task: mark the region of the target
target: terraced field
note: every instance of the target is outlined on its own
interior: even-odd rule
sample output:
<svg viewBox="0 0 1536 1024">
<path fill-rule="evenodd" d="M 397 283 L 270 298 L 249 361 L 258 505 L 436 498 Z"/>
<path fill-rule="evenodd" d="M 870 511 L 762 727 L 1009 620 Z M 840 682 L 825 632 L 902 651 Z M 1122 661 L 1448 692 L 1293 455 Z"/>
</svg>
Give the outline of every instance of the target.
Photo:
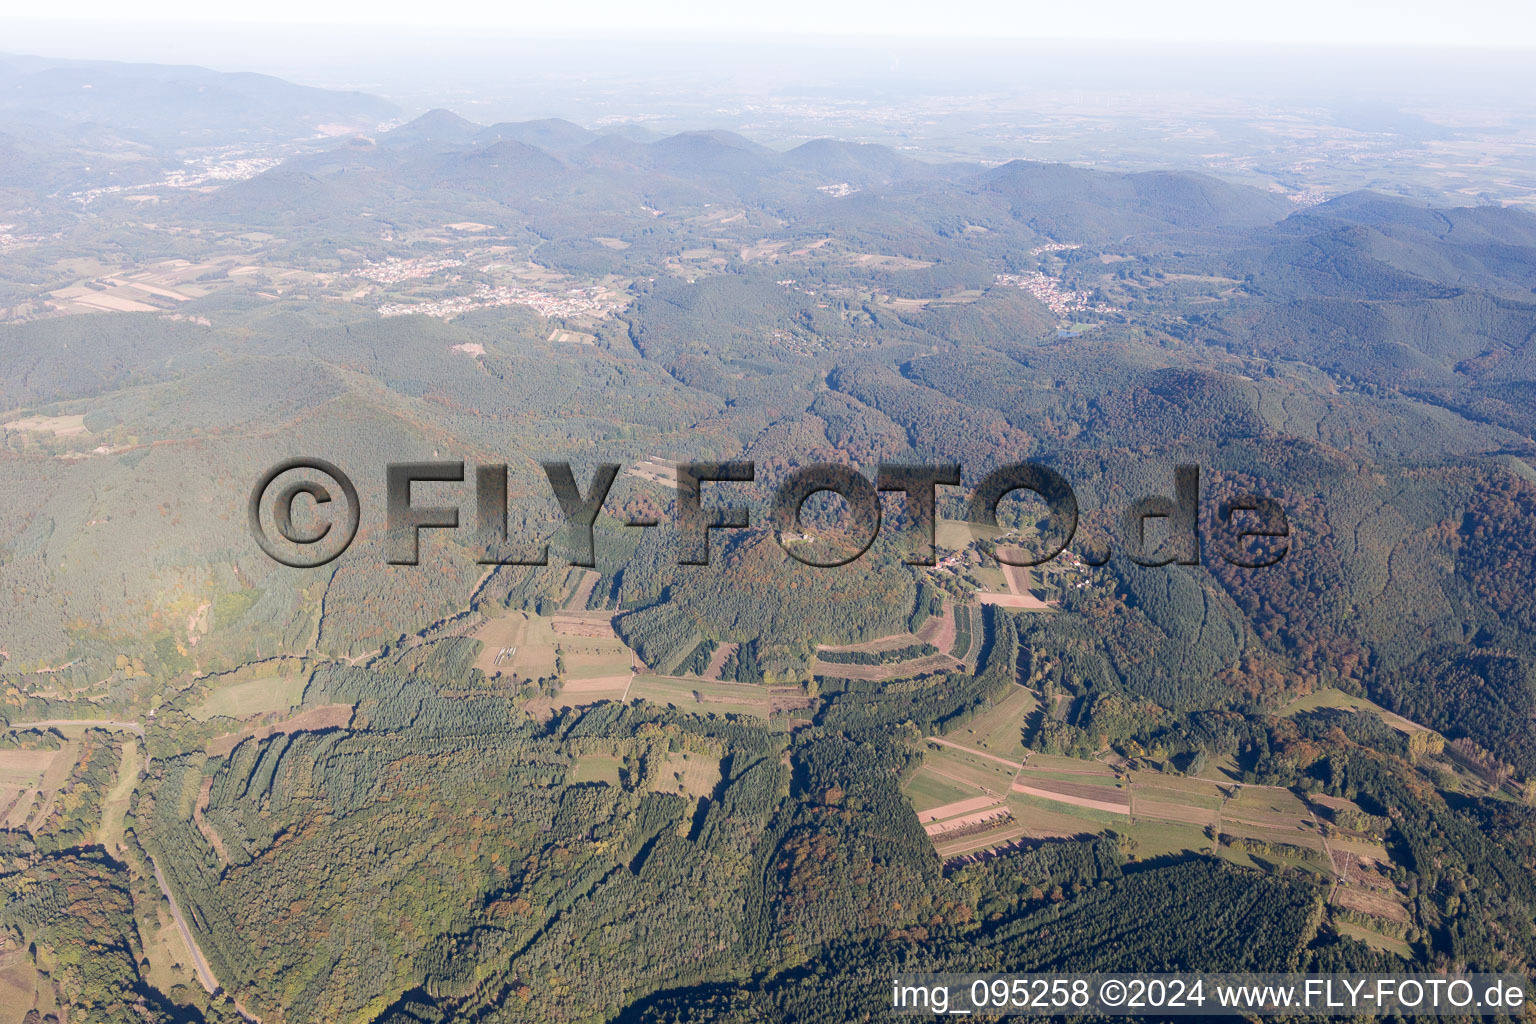
<svg viewBox="0 0 1536 1024">
<path fill-rule="evenodd" d="M 939 653 L 874 664 L 863 664 L 824 659 L 821 655 L 832 655 L 858 653 L 874 656 L 910 649 L 920 649 L 925 642 L 920 636 L 912 633 L 902 633 L 883 637 L 862 644 L 818 647 L 817 657 L 812 664 L 812 673 L 823 676 L 872 681 L 906 678 L 957 669 L 961 663 L 946 653 Z"/>
<path fill-rule="evenodd" d="M 1376 869 L 1388 859 L 1380 843 L 1332 826 L 1333 837 L 1325 842 L 1322 825 L 1306 800 L 1292 790 L 1165 773 L 1155 769 L 1116 767 L 1102 762 L 1043 754 L 1005 740 L 1020 715 L 1033 708 L 1033 696 L 1024 687 L 950 736 L 929 738 L 923 764 L 903 786 L 939 854 L 947 860 L 971 858 L 1016 843 L 1114 830 L 1121 837 L 1129 856 L 1139 859 L 1196 852 L 1215 854 L 1236 863 L 1263 868 L 1290 865 L 1336 880 L 1334 906 L 1392 922 L 1402 910 L 1390 881 Z"/>
<path fill-rule="evenodd" d="M 653 674 L 640 674 L 635 676 L 628 692 L 628 699 L 639 699 L 701 713 L 728 714 L 742 714 L 765 718 L 776 712 L 786 712 L 809 706 L 811 702 L 799 687 L 770 687 L 690 676 L 684 677 Z"/>
</svg>

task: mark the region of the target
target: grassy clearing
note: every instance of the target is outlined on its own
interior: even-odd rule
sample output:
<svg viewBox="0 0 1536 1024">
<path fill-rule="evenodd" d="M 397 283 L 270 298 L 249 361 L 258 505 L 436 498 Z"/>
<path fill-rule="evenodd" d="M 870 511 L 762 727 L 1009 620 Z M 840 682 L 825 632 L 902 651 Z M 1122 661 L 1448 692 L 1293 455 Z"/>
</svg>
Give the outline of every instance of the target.
<svg viewBox="0 0 1536 1024">
<path fill-rule="evenodd" d="M 1358 940 L 1380 950 L 1393 953 L 1407 959 L 1413 959 L 1413 950 L 1406 941 L 1385 935 L 1349 921 L 1335 921 L 1332 926 L 1340 935 Z"/>
<path fill-rule="evenodd" d="M 187 712 L 196 720 L 203 721 L 218 717 L 243 718 L 269 712 L 286 710 L 298 705 L 308 680 L 308 673 L 289 676 L 268 676 L 220 688 L 212 693 L 199 704 Z"/>
<path fill-rule="evenodd" d="M 1323 708 L 1353 710 L 1379 710 L 1376 705 L 1363 697 L 1352 695 L 1337 689 L 1326 687 L 1294 699 L 1284 706 L 1279 713 L 1283 718 Z"/>
<path fill-rule="evenodd" d="M 1309 711 L 1325 708 L 1375 712 L 1385 723 L 1403 733 L 1427 731 L 1425 727 L 1393 713 L 1364 697 L 1349 694 L 1337 689 L 1325 687 L 1291 701 L 1278 713 L 1285 718 Z"/>
<path fill-rule="evenodd" d="M 941 519 L 936 524 L 935 539 L 938 546 L 952 550 L 962 550 L 976 540 L 989 540 L 1002 535 L 1004 531 L 999 528 L 980 525 L 961 520 Z"/>
<path fill-rule="evenodd" d="M 1086 775 L 1105 775 L 1113 777 L 1114 770 L 1101 762 L 1072 757 L 1053 755 L 1035 752 L 1030 755 L 1029 764 L 1031 768 Z"/>
<path fill-rule="evenodd" d="M 136 739 L 130 735 L 124 744 L 117 778 L 106 796 L 103 807 L 102 822 L 99 834 L 99 842 L 107 850 L 116 853 L 122 846 L 124 820 L 138 776 L 138 751 Z"/>
<path fill-rule="evenodd" d="M 629 691 L 630 699 L 637 698 L 687 711 L 702 713 L 750 715 L 766 719 L 771 713 L 772 706 L 763 689 L 745 684 L 712 681 L 694 677 L 683 678 L 653 675 L 636 675 Z"/>
<path fill-rule="evenodd" d="M 1224 784 L 1236 782 L 1241 778 L 1241 772 L 1234 757 L 1230 754 L 1223 754 L 1217 757 L 1210 758 L 1206 766 L 1198 775 L 1197 779 Z"/>
<path fill-rule="evenodd" d="M 1340 838 L 1336 835 L 1328 840 L 1329 847 L 1335 852 L 1352 856 L 1358 859 L 1366 859 L 1384 863 L 1388 862 L 1389 858 L 1386 850 L 1383 844 L 1371 841 Z"/>
<path fill-rule="evenodd" d="M 622 759 L 614 755 L 594 754 L 584 754 L 577 759 L 568 776 L 568 782 L 574 784 L 599 782 L 615 786 L 620 784 L 620 770 Z"/>
<path fill-rule="evenodd" d="M 147 905 L 147 916 L 138 916 L 138 931 L 144 942 L 143 954 L 151 963 L 145 979 L 159 991 L 168 993 L 176 984 L 197 985 L 195 978 L 190 966 L 187 948 L 163 900 L 158 899 Z M 136 901 L 136 909 L 144 902 Z"/>
<path fill-rule="evenodd" d="M 720 763 L 718 759 L 697 753 L 676 752 L 669 755 L 650 788 L 658 792 L 674 792 L 684 796 L 699 798 L 710 796 L 721 779 Z"/>
<path fill-rule="evenodd" d="M 1273 864 L 1258 859 L 1246 853 L 1224 846 L 1217 848 L 1217 857 L 1236 866 L 1267 872 L 1273 869 Z"/>
<path fill-rule="evenodd" d="M 1022 761 L 1028 750 L 1023 743 L 1023 728 L 1026 721 L 1039 705 L 1032 691 L 1020 686 L 986 712 L 971 721 L 966 728 L 945 737 L 951 740 L 972 746 L 1000 756 Z"/>
<path fill-rule="evenodd" d="M 1291 826 L 1311 820 L 1310 812 L 1302 800 L 1290 791 L 1276 788 L 1248 786 L 1241 789 L 1236 796 L 1226 802 L 1222 808 L 1223 817 L 1241 819 L 1253 824 L 1281 826 Z"/>
<path fill-rule="evenodd" d="M 930 745 L 925 754 L 925 766 L 931 768 L 935 773 L 981 790 L 1001 795 L 1008 793 L 1015 773 L 1015 768 L 975 753 L 947 746 L 935 748 Z"/>
</svg>

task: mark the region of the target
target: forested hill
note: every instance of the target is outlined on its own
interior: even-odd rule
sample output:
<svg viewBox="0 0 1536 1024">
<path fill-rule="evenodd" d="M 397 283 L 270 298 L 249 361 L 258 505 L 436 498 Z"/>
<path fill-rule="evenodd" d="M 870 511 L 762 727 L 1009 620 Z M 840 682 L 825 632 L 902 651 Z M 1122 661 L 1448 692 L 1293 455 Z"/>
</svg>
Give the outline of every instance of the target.
<svg viewBox="0 0 1536 1024">
<path fill-rule="evenodd" d="M 1529 214 L 1353 194 L 1318 203 L 1175 170 L 1126 175 L 1048 163 L 954 164 L 830 139 L 777 148 L 724 130 L 674 134 L 553 120 L 484 126 L 444 110 L 383 131 L 370 102 L 219 78 L 210 103 L 252 106 L 285 141 L 247 160 L 161 147 L 141 177 L 54 182 L 57 167 L 101 167 L 92 148 L 41 133 L 0 139 L 22 168 L 0 198 L 0 718 L 0 992 L 31 992 L 28 1009 L 104 1021 L 717 1021 L 851 1019 L 877 1012 L 866 979 L 900 969 L 1522 970 L 1535 968 L 1536 600 L 1529 554 L 1536 546 L 1536 230 Z M 913 510 L 888 494 L 880 534 L 860 559 L 829 569 L 794 559 L 850 540 L 840 503 L 819 495 L 790 529 L 769 519 L 772 490 L 799 467 L 837 461 L 873 480 L 881 464 L 960 463 L 963 484 L 940 491 L 934 566 L 908 559 Z M 333 461 L 358 486 L 362 530 L 337 560 L 310 570 L 276 564 L 249 535 L 249 490 L 271 464 L 300 454 Z M 507 466 L 508 545 L 549 551 L 548 565 L 490 564 L 476 534 L 475 476 L 418 487 L 417 502 L 458 506 L 462 529 L 424 531 L 418 566 L 385 561 L 385 465 L 434 459 Z M 967 498 L 988 470 L 1025 460 L 1047 464 L 1074 487 L 1081 519 L 1066 553 L 1038 569 L 1001 566 L 999 551 L 1041 541 L 1041 508 L 1015 495 L 993 525 L 967 522 Z M 708 485 L 710 507 L 741 503 L 750 525 L 712 533 L 709 566 L 679 559 L 677 463 L 751 461 L 754 480 Z M 1195 564 L 1146 566 L 1136 503 L 1174 493 L 1177 465 L 1200 467 Z M 595 527 L 595 565 L 577 565 L 543 462 L 569 461 L 584 493 L 602 464 L 620 466 Z M 1290 523 L 1279 561 L 1248 569 L 1223 507 L 1247 494 L 1274 499 Z M 328 103 L 353 119 L 317 139 L 307 120 Z M 67 67 L 58 80 L 126 71 Z"/>
<path fill-rule="evenodd" d="M 265 74 L 219 72 L 199 67 L 101 61 L 67 60 L 0 53 L 0 124 L 27 125 L 29 135 L 41 130 L 63 136 L 78 125 L 121 132 L 148 144 L 188 141 L 195 133 L 200 142 L 291 138 L 312 133 L 317 125 L 332 122 L 371 126 L 390 119 L 400 112 L 392 103 L 370 95 L 300 86 Z"/>
</svg>

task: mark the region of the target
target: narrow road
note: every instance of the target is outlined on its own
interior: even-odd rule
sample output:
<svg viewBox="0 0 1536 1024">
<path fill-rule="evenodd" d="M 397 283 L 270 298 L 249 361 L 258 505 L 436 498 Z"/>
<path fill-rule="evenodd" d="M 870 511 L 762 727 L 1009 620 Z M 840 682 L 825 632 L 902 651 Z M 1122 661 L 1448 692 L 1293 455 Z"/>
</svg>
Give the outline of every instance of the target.
<svg viewBox="0 0 1536 1024">
<path fill-rule="evenodd" d="M 199 948 L 173 894 L 169 888 L 157 861 L 151 856 L 151 863 L 156 881 L 169 904 L 175 922 L 189 951 L 193 968 L 205 990 L 211 994 L 219 988 L 217 981 Z"/>
<path fill-rule="evenodd" d="M 947 747 L 1010 767 L 1017 769 L 1024 767 L 1020 762 L 1004 758 L 963 744 L 948 740 L 938 736 L 928 736 L 927 740 L 942 746 Z"/>
<path fill-rule="evenodd" d="M 196 942 L 191 930 L 156 860 L 151 856 L 150 861 L 157 884 L 169 905 L 176 925 L 188 950 L 194 971 L 201 985 L 211 994 L 221 987 Z M 0 729 L 0 731 L 75 726 L 86 726 L 114 730 L 126 730 L 144 739 L 144 728 L 137 723 L 120 721 L 87 719 L 83 720 L 46 720 L 30 722 L 16 722 Z M 234 1006 L 238 1014 L 249 1024 L 261 1024 L 260 1019 L 246 1009 L 239 1001 L 235 999 Z M 136 783 L 138 774 L 136 769 L 134 779 Z"/>
</svg>

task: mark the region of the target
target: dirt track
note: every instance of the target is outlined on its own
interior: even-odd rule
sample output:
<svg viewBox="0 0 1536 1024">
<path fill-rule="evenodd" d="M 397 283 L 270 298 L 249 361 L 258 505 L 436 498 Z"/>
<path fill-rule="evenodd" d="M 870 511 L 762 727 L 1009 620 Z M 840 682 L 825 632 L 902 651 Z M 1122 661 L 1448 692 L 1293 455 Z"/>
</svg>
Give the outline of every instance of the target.
<svg viewBox="0 0 1536 1024">
<path fill-rule="evenodd" d="M 1129 816 L 1130 808 L 1128 803 L 1115 803 L 1090 799 L 1052 791 L 1040 789 L 1016 783 L 1012 787 L 1013 791 L 1040 798 L 1083 808 L 1103 811 Z"/>
<path fill-rule="evenodd" d="M 995 805 L 997 800 L 988 796 L 979 796 L 953 802 L 918 813 L 919 822 L 927 824 L 945 818 L 967 813 Z"/>
</svg>

